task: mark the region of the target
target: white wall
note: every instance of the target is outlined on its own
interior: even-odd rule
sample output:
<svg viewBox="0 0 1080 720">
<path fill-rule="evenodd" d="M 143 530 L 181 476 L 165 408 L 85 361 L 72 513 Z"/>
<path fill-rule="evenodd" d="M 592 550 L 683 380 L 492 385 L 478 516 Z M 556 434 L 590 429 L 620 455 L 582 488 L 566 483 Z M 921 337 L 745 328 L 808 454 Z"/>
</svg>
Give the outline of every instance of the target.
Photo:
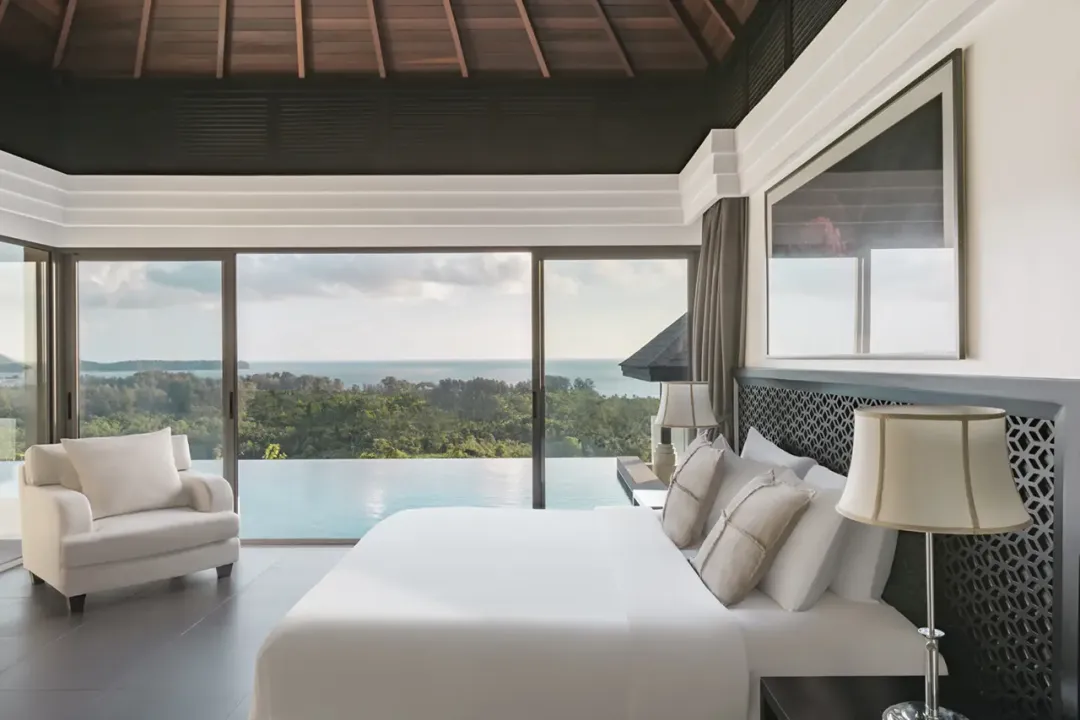
<svg viewBox="0 0 1080 720">
<path fill-rule="evenodd" d="M 809 369 L 1080 378 L 1080 336 L 1074 319 L 1080 312 L 1080 59 L 1075 32 L 1080 25 L 1080 4 L 1075 0 L 908 0 L 913 18 L 860 63 L 834 75 L 835 90 L 807 93 L 807 89 L 828 87 L 829 73 L 808 67 L 782 80 L 739 128 L 741 177 L 751 200 L 747 343 L 747 365 Z M 764 191 L 955 47 L 966 48 L 969 359 L 961 361 L 773 360 L 765 357 L 765 264 Z M 775 142 L 758 141 L 787 116 L 792 119 L 787 132 L 774 132 Z M 864 0 L 850 0 L 836 17 L 842 26 L 846 10 L 854 17 Z M 880 15 L 897 3 L 880 0 Z"/>
</svg>

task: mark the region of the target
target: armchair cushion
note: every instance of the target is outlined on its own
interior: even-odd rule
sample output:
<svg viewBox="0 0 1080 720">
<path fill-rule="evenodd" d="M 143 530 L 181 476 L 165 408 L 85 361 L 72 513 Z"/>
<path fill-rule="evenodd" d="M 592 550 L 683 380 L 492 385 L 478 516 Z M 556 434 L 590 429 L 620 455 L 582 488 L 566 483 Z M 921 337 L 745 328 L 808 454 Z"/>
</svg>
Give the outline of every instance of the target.
<svg viewBox="0 0 1080 720">
<path fill-rule="evenodd" d="M 157 432 L 117 437 L 76 439 L 62 439 L 62 445 L 78 474 L 83 491 L 89 499 L 95 519 L 168 507 L 173 504 L 182 487 L 176 467 L 170 429 L 165 429 Z"/>
<path fill-rule="evenodd" d="M 76 471 L 61 443 L 56 444 L 34 445 L 27 449 L 25 456 L 25 483 L 32 486 L 60 485 L 68 489 L 81 492 L 82 488 Z"/>
<path fill-rule="evenodd" d="M 231 486 L 224 478 L 206 474 L 191 470 L 186 470 L 179 473 L 186 497 L 186 502 L 191 508 L 201 512 L 218 512 L 233 511 L 233 494 Z"/>
<path fill-rule="evenodd" d="M 62 564 L 69 568 L 131 560 L 180 551 L 235 538 L 239 535 L 239 518 L 234 512 L 200 512 L 191 508 L 171 508 L 113 516 L 94 521 L 92 531 L 67 537 L 62 540 Z"/>
</svg>

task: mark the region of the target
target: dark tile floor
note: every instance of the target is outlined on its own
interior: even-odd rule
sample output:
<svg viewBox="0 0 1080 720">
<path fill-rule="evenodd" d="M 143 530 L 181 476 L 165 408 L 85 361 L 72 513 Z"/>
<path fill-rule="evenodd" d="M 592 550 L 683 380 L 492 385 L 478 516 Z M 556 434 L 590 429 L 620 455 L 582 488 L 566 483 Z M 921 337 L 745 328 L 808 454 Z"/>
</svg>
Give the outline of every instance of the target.
<svg viewBox="0 0 1080 720">
<path fill-rule="evenodd" d="M 83 617 L 69 617 L 63 597 L 46 586 L 32 587 L 27 573 L 20 568 L 0 574 L 0 720 L 247 720 L 256 655 L 265 637 L 292 605 L 348 551 L 342 547 L 245 547 L 230 579 L 218 582 L 213 571 L 119 591 L 89 595 Z"/>
</svg>

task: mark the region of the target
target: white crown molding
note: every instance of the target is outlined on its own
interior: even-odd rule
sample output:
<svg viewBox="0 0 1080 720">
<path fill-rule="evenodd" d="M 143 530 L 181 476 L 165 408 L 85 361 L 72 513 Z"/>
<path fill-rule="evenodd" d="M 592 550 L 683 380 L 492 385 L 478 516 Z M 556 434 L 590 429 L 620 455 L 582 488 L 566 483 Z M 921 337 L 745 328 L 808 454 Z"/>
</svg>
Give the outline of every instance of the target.
<svg viewBox="0 0 1080 720">
<path fill-rule="evenodd" d="M 0 156 L 0 234 L 58 247 L 322 247 L 598 245 L 692 245 L 701 241 L 696 227 L 684 221 L 678 175 L 470 176 L 162 176 L 65 176 L 12 156 Z"/>
<path fill-rule="evenodd" d="M 739 125 L 736 131 L 742 189 L 745 194 L 761 192 L 807 160 L 888 99 L 899 81 L 913 77 L 953 50 L 950 40 L 998 0 L 848 0 L 773 88 Z"/>
<path fill-rule="evenodd" d="M 54 245 L 60 242 L 60 232 L 63 219 L 65 196 L 63 185 L 66 178 L 63 174 L 7 153 L 0 152 L 0 234 L 44 245 Z"/>
<path fill-rule="evenodd" d="M 733 197 L 741 195 L 741 184 L 739 176 L 739 160 L 736 150 L 736 135 L 733 129 L 712 130 L 679 175 L 679 184 L 684 218 L 688 221 L 699 218 L 720 197 Z"/>
<path fill-rule="evenodd" d="M 951 50 L 950 40 L 998 0 L 848 0 L 794 63 L 734 131 L 712 131 L 679 176 L 685 218 L 694 219 L 718 199 L 762 192 L 830 143 L 887 98 L 898 82 L 917 74 Z"/>
</svg>

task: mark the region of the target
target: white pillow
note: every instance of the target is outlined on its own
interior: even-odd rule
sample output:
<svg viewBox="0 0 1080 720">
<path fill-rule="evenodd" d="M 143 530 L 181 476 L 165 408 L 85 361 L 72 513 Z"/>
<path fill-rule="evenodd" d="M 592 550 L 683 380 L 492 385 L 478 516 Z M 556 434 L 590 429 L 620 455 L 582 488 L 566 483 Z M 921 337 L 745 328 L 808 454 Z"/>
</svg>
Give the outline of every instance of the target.
<svg viewBox="0 0 1080 720">
<path fill-rule="evenodd" d="M 836 574 L 829 586 L 830 590 L 839 596 L 856 601 L 873 602 L 880 600 L 892 568 L 898 534 L 895 530 L 850 521 L 846 539 L 837 562 Z M 817 466 L 807 473 L 806 482 L 822 488 L 844 489 L 846 478 L 823 467 Z"/>
<path fill-rule="evenodd" d="M 740 457 L 732 451 L 723 451 L 722 456 L 719 484 L 712 506 L 708 513 L 703 530 L 705 534 L 709 533 L 727 507 L 741 489 L 757 478 L 777 468 L 772 465 L 758 462 Z M 798 483 L 798 478 L 790 473 L 792 482 Z M 716 449 L 719 441 L 715 441 L 712 448 Z"/>
<path fill-rule="evenodd" d="M 117 437 L 78 439 L 62 439 L 62 444 L 78 475 L 83 492 L 89 500 L 94 519 L 173 506 L 183 491 L 175 461 L 169 428 L 157 432 Z"/>
<path fill-rule="evenodd" d="M 820 598 L 836 575 L 838 560 L 843 549 L 846 532 L 852 523 L 837 512 L 836 507 L 842 494 L 842 489 L 816 487 L 809 482 L 799 483 L 799 486 L 816 490 L 807 509 L 798 520 L 760 584 L 760 589 L 788 611 L 802 611 L 811 608 Z"/>
<path fill-rule="evenodd" d="M 180 471 L 190 470 L 192 466 L 192 459 L 187 435 L 172 435 L 171 441 L 176 469 Z"/>
<path fill-rule="evenodd" d="M 77 474 L 61 443 L 30 446 L 25 453 L 25 477 L 27 484 L 35 486 L 60 485 L 70 490 L 81 491 L 81 486 Z"/>
<path fill-rule="evenodd" d="M 756 428 L 751 428 L 741 451 L 741 457 L 776 466 L 791 468 L 800 479 L 804 478 L 809 470 L 817 464 L 814 459 L 806 457 L 799 457 L 785 451 L 777 446 L 766 438 Z"/>
</svg>

